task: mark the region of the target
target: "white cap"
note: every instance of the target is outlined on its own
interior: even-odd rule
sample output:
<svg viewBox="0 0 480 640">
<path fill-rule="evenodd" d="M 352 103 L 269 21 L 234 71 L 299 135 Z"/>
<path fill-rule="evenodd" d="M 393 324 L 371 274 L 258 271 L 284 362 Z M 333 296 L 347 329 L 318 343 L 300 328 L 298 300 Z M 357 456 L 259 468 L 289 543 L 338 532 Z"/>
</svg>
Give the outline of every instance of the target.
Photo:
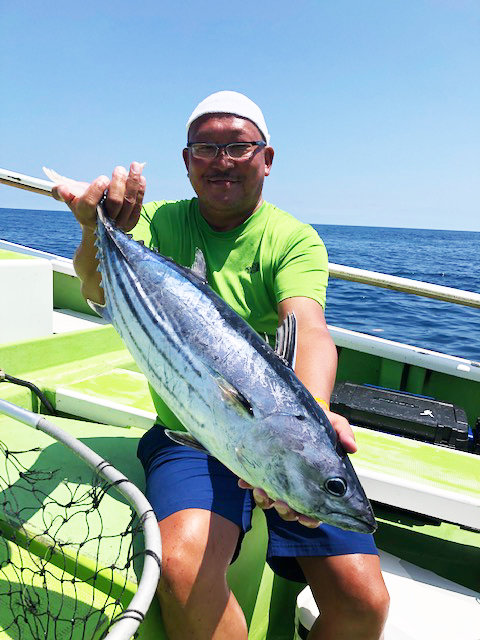
<svg viewBox="0 0 480 640">
<path fill-rule="evenodd" d="M 204 115 L 218 113 L 225 113 L 239 116 L 248 119 L 254 123 L 263 135 L 268 145 L 270 138 L 265 120 L 261 109 L 251 100 L 246 96 L 240 93 L 233 91 L 220 91 L 212 94 L 199 103 L 192 113 L 187 122 L 187 136 L 191 125 L 195 120 Z"/>
</svg>

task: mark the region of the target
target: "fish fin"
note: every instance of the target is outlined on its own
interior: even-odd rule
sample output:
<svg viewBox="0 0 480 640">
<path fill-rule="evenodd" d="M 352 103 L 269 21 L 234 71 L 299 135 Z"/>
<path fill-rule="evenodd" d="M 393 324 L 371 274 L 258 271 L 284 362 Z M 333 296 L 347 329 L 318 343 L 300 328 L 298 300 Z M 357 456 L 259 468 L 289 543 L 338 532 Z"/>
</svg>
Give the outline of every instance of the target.
<svg viewBox="0 0 480 640">
<path fill-rule="evenodd" d="M 209 453 L 207 449 L 196 440 L 193 436 L 186 432 L 175 430 L 171 430 L 165 429 L 165 434 L 174 442 L 181 445 L 190 447 L 203 452 Z"/>
<path fill-rule="evenodd" d="M 294 312 L 289 312 L 281 325 L 277 328 L 275 350 L 276 354 L 290 367 L 294 370 L 296 358 L 297 338 L 297 324 L 296 317 Z"/>
<path fill-rule="evenodd" d="M 96 208 L 97 214 L 97 216 L 105 226 L 106 226 L 109 222 L 111 227 L 111 222 L 106 213 L 103 203 L 103 199 L 102 199 Z"/>
<path fill-rule="evenodd" d="M 207 271 L 205 258 L 203 253 L 200 248 L 196 248 L 194 261 L 190 269 L 191 271 L 205 283 L 207 283 Z"/>
<path fill-rule="evenodd" d="M 249 401 L 245 397 L 243 394 L 218 373 L 213 374 L 226 402 L 230 403 L 236 410 L 243 413 L 245 412 L 250 416 L 254 416 L 253 408 Z"/>
<path fill-rule="evenodd" d="M 103 305 L 96 303 L 89 299 L 87 299 L 87 302 L 91 309 L 96 312 L 99 316 L 103 317 L 106 321 L 111 323 L 112 322 L 106 306 L 105 304 Z"/>
</svg>

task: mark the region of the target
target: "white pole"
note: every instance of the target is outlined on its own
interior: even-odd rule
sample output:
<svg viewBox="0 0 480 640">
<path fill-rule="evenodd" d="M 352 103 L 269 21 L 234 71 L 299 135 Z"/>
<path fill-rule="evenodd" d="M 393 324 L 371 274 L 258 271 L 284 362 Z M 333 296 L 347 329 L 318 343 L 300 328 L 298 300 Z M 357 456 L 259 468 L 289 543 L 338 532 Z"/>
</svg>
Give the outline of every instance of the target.
<svg viewBox="0 0 480 640">
<path fill-rule="evenodd" d="M 18 173 L 8 170 L 0 168 L 0 183 L 31 191 L 48 196 L 52 196 L 52 188 L 55 183 Z"/>
<path fill-rule="evenodd" d="M 331 263 L 329 263 L 329 273 L 331 277 L 375 286 L 431 298 L 472 307 L 480 308 L 480 294 L 473 292 L 453 288 L 395 276 Z"/>
</svg>

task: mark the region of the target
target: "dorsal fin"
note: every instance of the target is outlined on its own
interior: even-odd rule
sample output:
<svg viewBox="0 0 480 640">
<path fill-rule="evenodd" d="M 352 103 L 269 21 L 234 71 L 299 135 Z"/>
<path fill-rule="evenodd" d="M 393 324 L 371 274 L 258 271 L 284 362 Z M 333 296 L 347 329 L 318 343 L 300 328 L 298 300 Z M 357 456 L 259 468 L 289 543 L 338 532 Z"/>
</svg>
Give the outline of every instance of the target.
<svg viewBox="0 0 480 640">
<path fill-rule="evenodd" d="M 198 248 L 196 248 L 194 261 L 191 267 L 191 271 L 204 282 L 207 282 L 207 272 L 205 259 L 202 251 Z"/>
<path fill-rule="evenodd" d="M 295 366 L 297 341 L 297 322 L 294 312 L 289 312 L 281 325 L 277 328 L 276 337 L 275 351 L 280 358 L 289 366 L 294 370 Z"/>
</svg>

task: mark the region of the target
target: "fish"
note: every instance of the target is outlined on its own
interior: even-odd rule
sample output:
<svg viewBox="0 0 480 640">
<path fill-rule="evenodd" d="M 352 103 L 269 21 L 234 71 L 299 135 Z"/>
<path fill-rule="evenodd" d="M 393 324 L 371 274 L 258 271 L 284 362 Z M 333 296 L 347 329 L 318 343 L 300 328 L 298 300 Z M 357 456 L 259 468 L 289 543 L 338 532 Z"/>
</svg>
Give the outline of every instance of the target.
<svg viewBox="0 0 480 640">
<path fill-rule="evenodd" d="M 198 248 L 192 268 L 187 268 L 136 241 L 117 227 L 100 204 L 97 209 L 96 248 L 105 300 L 103 305 L 89 301 L 92 308 L 114 326 L 140 369 L 154 389 L 188 431 L 166 430 L 167 435 L 180 444 L 207 451 L 240 478 L 255 487 L 261 488 L 274 500 L 282 500 L 299 513 L 343 529 L 371 534 L 377 527 L 372 508 L 350 461 L 324 411 L 294 373 L 296 346 L 296 317 L 291 313 L 278 329 L 275 350 L 210 287 L 207 281 L 205 258 Z"/>
</svg>

